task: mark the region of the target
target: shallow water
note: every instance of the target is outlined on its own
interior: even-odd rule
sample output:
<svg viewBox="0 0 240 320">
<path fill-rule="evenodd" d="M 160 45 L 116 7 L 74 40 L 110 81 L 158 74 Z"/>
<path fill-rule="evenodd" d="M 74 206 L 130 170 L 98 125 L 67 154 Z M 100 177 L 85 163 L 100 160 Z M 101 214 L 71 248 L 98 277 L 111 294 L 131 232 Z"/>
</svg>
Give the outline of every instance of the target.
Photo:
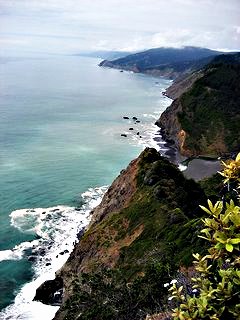
<svg viewBox="0 0 240 320">
<path fill-rule="evenodd" d="M 56 263 L 56 255 L 65 250 L 70 251 L 80 227 L 87 223 L 89 210 L 100 201 L 105 188 L 95 188 L 110 184 L 123 168 L 146 146 L 157 146 L 153 139 L 159 129 L 152 124 L 171 101 L 160 94 L 169 85 L 169 81 L 163 79 L 157 80 L 148 76 L 115 70 L 99 68 L 97 59 L 78 57 L 48 57 L 40 59 L 20 59 L 0 65 L 0 195 L 0 291 L 0 309 L 12 302 L 18 293 L 16 305 L 21 305 L 24 295 L 20 290 L 23 284 L 46 273 L 54 275 L 54 270 L 66 260 L 68 253 L 63 254 Z M 49 247 L 41 258 L 38 251 L 36 261 L 27 261 L 33 250 Z M 12 307 L 8 313 L 13 320 L 19 310 Z M 52 241 L 56 236 L 60 244 L 69 239 L 61 248 Z M 21 319 L 34 319 L 27 310 Z M 133 115 L 140 119 L 140 124 L 132 120 Z M 124 120 L 122 116 L 128 116 L 130 120 Z M 128 137 L 120 137 L 124 132 Z M 159 144 L 164 150 L 164 144 Z M 4 318 L 2 312 L 0 319 Z M 82 223 L 76 224 L 82 219 Z M 62 228 L 65 223 L 66 229 Z"/>
</svg>

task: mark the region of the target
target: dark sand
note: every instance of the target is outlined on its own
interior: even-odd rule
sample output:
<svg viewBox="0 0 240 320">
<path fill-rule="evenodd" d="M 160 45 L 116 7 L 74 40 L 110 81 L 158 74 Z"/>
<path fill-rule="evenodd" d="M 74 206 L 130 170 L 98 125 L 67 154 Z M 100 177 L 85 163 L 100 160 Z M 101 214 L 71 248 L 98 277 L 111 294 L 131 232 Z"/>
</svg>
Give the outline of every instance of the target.
<svg viewBox="0 0 240 320">
<path fill-rule="evenodd" d="M 189 179 L 191 178 L 197 181 L 201 180 L 214 174 L 223 169 L 219 160 L 194 159 L 190 160 L 188 164 L 187 169 L 183 171 L 184 176 Z M 187 159 L 187 158 L 181 155 L 178 151 L 174 145 L 174 144 L 166 142 L 164 146 L 164 147 L 168 149 L 165 151 L 161 151 L 161 154 L 169 159 L 169 161 L 170 161 L 178 166 L 181 163 Z M 156 137 L 153 139 L 157 142 L 162 140 L 162 138 Z"/>
<path fill-rule="evenodd" d="M 199 159 L 192 159 L 194 160 L 190 161 L 187 168 L 183 173 L 187 178 L 191 178 L 197 181 L 210 176 L 216 173 L 222 169 L 220 161 L 216 160 L 216 161 L 207 160 Z"/>
</svg>

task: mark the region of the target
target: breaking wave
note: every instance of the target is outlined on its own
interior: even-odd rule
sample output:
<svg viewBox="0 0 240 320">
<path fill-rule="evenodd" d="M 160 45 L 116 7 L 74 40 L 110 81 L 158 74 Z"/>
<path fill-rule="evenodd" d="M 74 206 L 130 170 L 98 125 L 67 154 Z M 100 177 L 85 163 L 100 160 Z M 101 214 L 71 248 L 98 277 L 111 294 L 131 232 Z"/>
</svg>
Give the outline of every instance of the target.
<svg viewBox="0 0 240 320">
<path fill-rule="evenodd" d="M 32 266 L 34 271 L 34 277 L 32 281 L 24 285 L 16 296 L 14 303 L 3 310 L 0 314 L 0 320 L 39 320 L 39 314 L 41 314 L 41 319 L 48 320 L 52 319 L 59 307 L 45 305 L 40 302 L 32 301 L 35 295 L 36 290 L 44 281 L 54 279 L 56 271 L 65 263 L 73 249 L 74 245 L 80 238 L 91 217 L 90 212 L 100 203 L 103 196 L 107 189 L 107 185 L 102 187 L 91 188 L 82 194 L 83 204 L 80 208 L 64 206 L 59 206 L 47 208 L 22 209 L 14 211 L 10 214 L 12 226 L 25 233 L 32 233 L 38 238 L 32 241 L 23 242 L 12 249 L 0 251 L 0 261 L 7 260 L 17 260 L 25 258 L 32 262 Z"/>
</svg>

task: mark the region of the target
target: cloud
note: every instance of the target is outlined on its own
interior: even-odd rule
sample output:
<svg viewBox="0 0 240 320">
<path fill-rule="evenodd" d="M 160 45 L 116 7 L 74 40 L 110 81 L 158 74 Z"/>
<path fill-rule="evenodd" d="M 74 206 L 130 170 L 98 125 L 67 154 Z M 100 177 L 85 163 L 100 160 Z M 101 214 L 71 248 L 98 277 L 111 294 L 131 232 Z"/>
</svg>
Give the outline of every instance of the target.
<svg viewBox="0 0 240 320">
<path fill-rule="evenodd" d="M 1 40 L 0 38 L 0 45 L 9 45 L 13 46 L 18 45 L 22 46 L 23 45 L 28 45 L 29 43 L 28 41 L 21 39 L 16 38 L 16 39 L 7 38 L 7 39 L 2 38 Z"/>
<path fill-rule="evenodd" d="M 30 51 L 60 53 L 73 53 L 77 51 L 83 51 L 97 49 L 130 49 L 134 51 L 152 47 L 167 46 L 179 47 L 185 45 L 191 45 L 215 48 L 223 47 L 229 49 L 236 49 L 239 45 L 239 36 L 240 28 L 239 24 L 240 8 L 238 0 L 220 0 L 216 1 L 212 0 L 130 0 L 50 0 L 10 0 L 1 2 L 0 10 L 1 20 L 0 37 L 9 38 L 9 42 L 5 40 L 2 45 L 6 51 L 20 52 L 23 45 L 28 46 Z"/>
<path fill-rule="evenodd" d="M 234 28 L 237 34 L 240 34 L 240 26 L 235 26 Z"/>
</svg>

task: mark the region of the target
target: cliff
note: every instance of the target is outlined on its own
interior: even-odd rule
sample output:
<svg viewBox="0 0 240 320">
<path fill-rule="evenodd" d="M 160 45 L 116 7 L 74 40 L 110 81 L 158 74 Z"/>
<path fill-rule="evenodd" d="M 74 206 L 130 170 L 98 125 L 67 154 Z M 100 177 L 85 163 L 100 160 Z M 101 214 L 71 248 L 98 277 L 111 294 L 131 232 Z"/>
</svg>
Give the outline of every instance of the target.
<svg viewBox="0 0 240 320">
<path fill-rule="evenodd" d="M 198 184 L 192 180 L 186 179 L 176 166 L 163 157 L 154 149 L 147 148 L 138 158 L 132 161 L 126 169 L 121 171 L 106 193 L 100 205 L 93 210 L 91 223 L 75 247 L 65 265 L 57 272 L 55 280 L 47 281 L 37 290 L 35 299 L 44 303 L 61 305 L 54 319 L 85 320 L 143 320 L 149 314 L 165 310 L 168 292 L 164 285 L 177 274 L 188 283 L 188 274 L 192 272 L 192 252 L 204 253 L 205 243 L 198 237 L 203 213 L 197 205 L 206 203 L 206 198 L 215 199 L 221 188 L 219 178 L 215 176 Z M 162 115 L 158 123 L 161 127 L 164 138 L 173 141 L 183 154 L 192 155 L 202 153 L 211 155 L 233 151 L 239 147 L 239 54 L 218 57 L 203 70 L 178 80 L 165 93 L 175 99 L 172 104 Z"/>
<path fill-rule="evenodd" d="M 53 297 L 55 288 L 59 289 L 59 284 L 63 283 L 63 302 L 60 309 L 57 313 L 55 319 L 119 319 L 144 319 L 148 313 L 152 313 L 163 304 L 167 292 L 163 285 L 181 267 L 191 265 L 193 251 L 203 252 L 202 240 L 197 237 L 202 212 L 198 208 L 199 203 L 205 204 L 206 198 L 202 188 L 192 180 L 187 180 L 177 168 L 153 149 L 146 149 L 138 158 L 131 162 L 127 169 L 122 171 L 107 192 L 102 202 L 93 212 L 92 221 L 89 228 L 74 249 L 67 262 L 57 274 L 56 283 L 45 283 L 38 289 L 36 299 L 46 302 L 46 297 Z"/>
<path fill-rule="evenodd" d="M 174 100 L 180 97 L 183 93 L 187 91 L 191 88 L 195 81 L 202 77 L 205 74 L 201 71 L 197 71 L 190 74 L 175 80 L 172 84 L 172 85 L 168 87 L 164 93 L 164 95 Z"/>
<path fill-rule="evenodd" d="M 239 54 L 225 55 L 217 57 L 203 70 L 192 76 L 175 84 L 165 93 L 175 99 L 171 105 L 166 109 L 156 123 L 161 129 L 164 139 L 173 141 L 182 154 L 188 156 L 204 155 L 217 156 L 240 150 L 240 138 L 239 134 L 240 126 L 240 85 L 239 81 L 240 67 L 240 54 Z"/>
</svg>

